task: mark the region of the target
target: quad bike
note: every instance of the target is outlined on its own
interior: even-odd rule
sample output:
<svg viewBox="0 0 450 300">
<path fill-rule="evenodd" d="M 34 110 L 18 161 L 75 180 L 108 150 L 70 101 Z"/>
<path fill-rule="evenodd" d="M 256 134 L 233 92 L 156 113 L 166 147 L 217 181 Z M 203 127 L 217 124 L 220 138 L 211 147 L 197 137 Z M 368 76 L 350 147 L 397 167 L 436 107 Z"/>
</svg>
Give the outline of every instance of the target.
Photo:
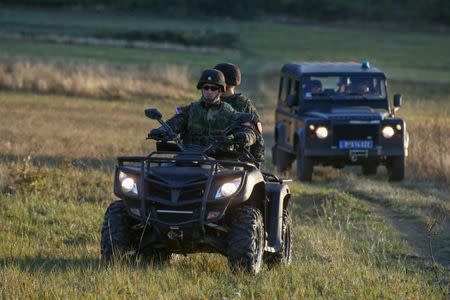
<svg viewBox="0 0 450 300">
<path fill-rule="evenodd" d="M 119 157 L 115 172 L 114 194 L 121 200 L 113 201 L 106 211 L 101 232 L 101 254 L 104 261 L 109 262 L 115 259 L 140 256 L 147 260 L 160 262 L 168 261 L 173 253 L 186 254 L 200 252 L 220 253 L 227 256 L 230 267 L 234 270 L 242 269 L 251 274 L 259 273 L 264 262 L 272 266 L 279 264 L 290 265 L 292 254 L 292 223 L 287 209 L 291 194 L 285 180 L 259 170 L 253 157 L 242 145 L 230 139 L 230 133 L 249 118 L 249 114 L 241 113 L 236 123 L 227 127 L 215 141 L 207 147 L 183 144 L 162 119 L 162 115 L 155 109 L 146 109 L 146 116 L 161 123 L 169 134 L 157 142 L 157 150 L 149 155 L 141 157 Z"/>
</svg>

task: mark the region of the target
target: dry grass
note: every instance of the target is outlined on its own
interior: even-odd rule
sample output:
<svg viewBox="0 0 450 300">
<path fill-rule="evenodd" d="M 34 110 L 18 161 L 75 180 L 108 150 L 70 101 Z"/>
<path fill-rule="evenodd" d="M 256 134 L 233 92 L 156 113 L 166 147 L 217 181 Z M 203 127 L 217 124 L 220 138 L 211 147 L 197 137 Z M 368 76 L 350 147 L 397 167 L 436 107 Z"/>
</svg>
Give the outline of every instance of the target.
<svg viewBox="0 0 450 300">
<path fill-rule="evenodd" d="M 173 98 L 178 99 L 194 93 L 190 81 L 187 66 L 163 65 L 153 65 L 143 69 L 129 66 L 121 67 L 98 63 L 82 63 L 74 61 L 59 60 L 55 59 L 49 60 L 41 60 L 26 58 L 20 58 L 0 57 L 0 88 L 5 90 L 24 91 L 29 91 L 37 93 L 55 94 L 112 99 L 153 98 Z"/>
<path fill-rule="evenodd" d="M 428 123 L 422 124 L 418 123 L 414 123 L 409 126 L 411 143 L 410 146 L 410 155 L 407 161 L 407 168 L 408 176 L 425 179 L 436 179 L 450 184 L 450 126 L 445 119 L 439 119 Z"/>
</svg>

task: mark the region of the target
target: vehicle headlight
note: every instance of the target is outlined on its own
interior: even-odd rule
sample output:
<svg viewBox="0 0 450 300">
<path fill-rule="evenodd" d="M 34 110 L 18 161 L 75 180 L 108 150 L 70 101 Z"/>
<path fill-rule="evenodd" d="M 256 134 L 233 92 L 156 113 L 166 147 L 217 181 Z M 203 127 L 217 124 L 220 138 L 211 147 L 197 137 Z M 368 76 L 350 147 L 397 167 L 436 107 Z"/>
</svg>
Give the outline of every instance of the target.
<svg viewBox="0 0 450 300">
<path fill-rule="evenodd" d="M 382 129 L 382 133 L 383 137 L 388 139 L 394 136 L 395 132 L 393 128 L 390 126 L 386 126 Z"/>
<path fill-rule="evenodd" d="M 131 177 L 125 173 L 124 172 L 120 172 L 119 175 L 119 181 L 121 185 L 122 191 L 125 193 L 131 193 L 137 195 L 138 193 L 137 185 L 136 184 L 135 179 Z"/>
<path fill-rule="evenodd" d="M 315 132 L 317 137 L 321 139 L 323 139 L 327 137 L 328 136 L 328 132 L 327 128 L 323 126 L 319 126 L 319 128 L 318 126 Z"/>
<path fill-rule="evenodd" d="M 238 189 L 241 183 L 242 179 L 241 177 L 225 183 L 220 186 L 216 193 L 215 198 L 216 199 L 227 197 L 228 197 L 234 194 Z"/>
</svg>

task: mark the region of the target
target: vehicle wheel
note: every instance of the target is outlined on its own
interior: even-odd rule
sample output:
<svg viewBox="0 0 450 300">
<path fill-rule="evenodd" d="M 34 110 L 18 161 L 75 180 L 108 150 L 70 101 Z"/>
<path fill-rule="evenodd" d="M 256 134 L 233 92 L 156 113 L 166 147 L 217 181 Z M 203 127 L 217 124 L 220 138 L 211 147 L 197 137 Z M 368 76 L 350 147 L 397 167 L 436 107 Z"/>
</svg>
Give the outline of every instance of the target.
<svg viewBox="0 0 450 300">
<path fill-rule="evenodd" d="M 124 201 L 120 200 L 110 204 L 105 213 L 101 234 L 101 257 L 105 262 L 109 262 L 114 258 L 121 259 L 134 257 L 136 248 L 135 241 L 133 237 L 134 235 L 130 227 L 130 218 L 127 213 Z"/>
<path fill-rule="evenodd" d="M 282 235 L 281 236 L 282 239 L 281 244 L 281 248 L 279 252 L 273 253 L 268 252 L 266 256 L 266 261 L 270 266 L 274 266 L 282 264 L 286 265 L 290 265 L 292 258 L 292 221 L 288 211 L 284 209 L 283 212 Z"/>
<path fill-rule="evenodd" d="M 292 161 L 289 153 L 285 152 L 286 151 L 281 150 L 276 146 L 274 147 L 276 147 L 274 152 L 276 152 L 276 163 L 277 171 L 280 172 L 284 172 L 290 170 L 292 167 Z"/>
<path fill-rule="evenodd" d="M 378 165 L 374 163 L 363 163 L 362 166 L 362 174 L 366 176 L 371 175 L 375 175 L 377 173 L 377 169 Z"/>
<path fill-rule="evenodd" d="M 400 181 L 404 179 L 405 167 L 405 157 L 403 156 L 397 156 L 395 157 L 390 157 L 387 163 L 387 167 L 388 171 L 389 181 Z"/>
<path fill-rule="evenodd" d="M 241 268 L 248 273 L 254 275 L 258 273 L 261 269 L 262 265 L 264 245 L 264 231 L 263 218 L 260 210 L 249 206 L 245 206 L 238 209 L 232 219 L 230 226 L 230 230 L 228 240 L 228 260 L 230 267 L 234 270 Z"/>
<path fill-rule="evenodd" d="M 299 180 L 304 182 L 308 182 L 312 181 L 313 165 L 313 160 L 309 158 L 304 156 L 303 150 L 301 146 L 299 146 L 297 152 L 297 176 Z"/>
</svg>

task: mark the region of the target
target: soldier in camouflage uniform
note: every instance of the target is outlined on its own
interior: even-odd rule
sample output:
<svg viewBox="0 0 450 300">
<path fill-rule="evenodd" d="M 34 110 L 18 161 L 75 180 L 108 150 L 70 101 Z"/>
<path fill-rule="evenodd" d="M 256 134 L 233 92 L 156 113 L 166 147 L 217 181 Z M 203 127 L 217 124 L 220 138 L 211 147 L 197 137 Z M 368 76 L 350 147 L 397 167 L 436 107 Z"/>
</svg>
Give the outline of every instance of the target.
<svg viewBox="0 0 450 300">
<path fill-rule="evenodd" d="M 219 71 L 214 69 L 204 70 L 196 87 L 202 90 L 202 98 L 185 107 L 177 108 L 177 114 L 166 122 L 174 132 L 181 135 L 185 144 L 192 144 L 206 146 L 211 143 L 216 132 L 224 129 L 232 123 L 238 115 L 238 112 L 232 108 L 232 106 L 226 103 L 221 100 L 221 95 L 225 90 L 225 82 L 224 75 Z M 243 144 L 248 147 L 254 143 L 256 139 L 255 131 L 248 127 L 243 127 L 234 133 L 235 140 Z M 158 139 L 162 138 L 167 133 L 163 127 L 152 129 L 149 135 L 151 138 Z"/>
<path fill-rule="evenodd" d="M 239 112 L 251 113 L 254 117 L 254 121 L 256 129 L 256 142 L 250 147 L 250 151 L 255 158 L 260 162 L 264 162 L 264 153 L 265 149 L 264 145 L 264 141 L 262 133 L 262 126 L 260 121 L 260 117 L 250 99 L 239 93 L 235 93 L 235 88 L 241 83 L 241 73 L 239 67 L 230 63 L 220 63 L 213 68 L 220 71 L 225 75 L 226 89 L 222 96 L 222 100 L 230 105 Z"/>
</svg>

